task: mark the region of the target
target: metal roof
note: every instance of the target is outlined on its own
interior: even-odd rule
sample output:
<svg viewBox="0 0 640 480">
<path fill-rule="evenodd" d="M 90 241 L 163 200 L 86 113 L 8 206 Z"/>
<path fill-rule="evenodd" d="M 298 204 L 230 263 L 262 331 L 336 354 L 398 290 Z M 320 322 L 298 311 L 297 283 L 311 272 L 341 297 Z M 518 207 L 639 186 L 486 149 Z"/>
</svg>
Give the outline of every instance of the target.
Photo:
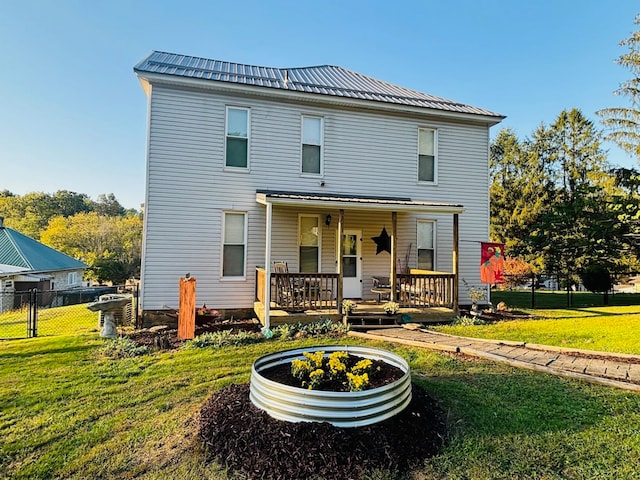
<svg viewBox="0 0 640 480">
<path fill-rule="evenodd" d="M 45 272 L 76 269 L 83 269 L 89 266 L 63 253 L 58 251 L 12 229 L 5 227 L 0 227 L 0 265 L 19 267 L 23 271 Z"/>
<path fill-rule="evenodd" d="M 445 213 L 463 213 L 464 207 L 459 204 L 454 204 L 413 200 L 407 197 L 389 197 L 359 196 L 347 194 L 340 194 L 293 192 L 262 190 L 256 190 L 256 201 L 261 204 L 274 203 L 272 204 L 312 206 L 328 208 L 370 209 L 396 211 L 415 211 Z"/>
<path fill-rule="evenodd" d="M 472 106 L 395 85 L 337 66 L 328 65 L 305 67 L 279 68 L 248 65 L 163 52 L 154 51 L 134 67 L 134 71 L 139 74 L 149 73 L 247 85 L 291 91 L 340 97 L 439 110 L 444 111 L 495 117 L 499 121 L 505 117 L 500 114 Z"/>
</svg>

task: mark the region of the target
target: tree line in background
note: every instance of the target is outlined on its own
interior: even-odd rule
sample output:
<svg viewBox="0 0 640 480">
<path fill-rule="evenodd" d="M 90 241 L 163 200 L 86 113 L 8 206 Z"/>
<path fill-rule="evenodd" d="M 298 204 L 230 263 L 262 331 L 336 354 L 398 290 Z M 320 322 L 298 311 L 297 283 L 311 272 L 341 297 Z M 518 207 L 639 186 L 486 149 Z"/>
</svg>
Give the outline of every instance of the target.
<svg viewBox="0 0 640 480">
<path fill-rule="evenodd" d="M 20 196 L 5 190 L 0 192 L 0 216 L 5 218 L 5 225 L 77 259 L 90 266 L 84 277 L 101 283 L 107 281 L 120 285 L 130 278 L 139 278 L 141 258 L 142 230 L 142 214 L 134 209 L 125 209 L 117 200 L 113 194 L 99 195 L 96 202 L 84 194 L 61 190 L 52 194 L 37 192 Z"/>
<path fill-rule="evenodd" d="M 618 63 L 632 71 L 633 77 L 614 92 L 631 100 L 631 107 L 605 109 L 597 112 L 607 130 L 601 131 L 578 109 L 563 110 L 551 125 L 541 124 L 528 138 L 520 139 L 509 129 L 500 130 L 490 149 L 491 236 L 493 240 L 505 242 L 508 254 L 512 257 L 506 266 L 506 272 L 524 276 L 537 272 L 552 272 L 572 281 L 580 279 L 594 291 L 609 289 L 611 272 L 640 272 L 640 170 L 609 166 L 602 141 L 609 139 L 635 158 L 640 159 L 640 31 L 620 43 L 629 50 L 618 58 Z M 640 15 L 634 23 L 640 25 Z"/>
</svg>

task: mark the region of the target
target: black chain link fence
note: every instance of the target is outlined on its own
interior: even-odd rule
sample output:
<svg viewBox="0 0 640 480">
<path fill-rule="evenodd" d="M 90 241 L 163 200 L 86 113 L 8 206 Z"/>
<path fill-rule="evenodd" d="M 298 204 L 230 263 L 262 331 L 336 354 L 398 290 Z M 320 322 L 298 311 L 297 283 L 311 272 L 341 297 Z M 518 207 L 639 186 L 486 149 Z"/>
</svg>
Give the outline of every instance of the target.
<svg viewBox="0 0 640 480">
<path fill-rule="evenodd" d="M 544 309 L 614 305 L 640 305 L 640 273 L 632 272 L 612 274 L 612 288 L 605 292 L 590 292 L 585 289 L 577 275 L 566 275 L 554 273 L 540 273 L 513 275 L 504 275 L 504 284 L 491 286 L 491 302 L 495 306 L 502 301 L 506 303 L 508 307 Z"/>
<path fill-rule="evenodd" d="M 122 296 L 131 297 L 131 303 L 124 307 L 122 313 L 116 313 L 115 318 L 118 325 L 126 325 L 137 326 L 137 309 L 139 297 L 139 285 L 125 285 L 121 286 L 104 286 L 58 291 L 44 291 L 35 289 L 22 292 L 0 292 L 0 339 L 21 338 L 52 335 L 68 335 L 98 331 L 102 325 L 102 314 L 89 311 L 85 306 L 102 298 L 110 298 Z"/>
</svg>

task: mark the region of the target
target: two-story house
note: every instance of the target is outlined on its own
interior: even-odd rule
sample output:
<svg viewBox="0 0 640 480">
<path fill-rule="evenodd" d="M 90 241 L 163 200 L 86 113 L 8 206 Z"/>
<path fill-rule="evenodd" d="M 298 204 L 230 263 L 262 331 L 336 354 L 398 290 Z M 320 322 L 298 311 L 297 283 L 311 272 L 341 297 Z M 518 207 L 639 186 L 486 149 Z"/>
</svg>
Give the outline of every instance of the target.
<svg viewBox="0 0 640 480">
<path fill-rule="evenodd" d="M 404 88 L 336 66 L 296 68 L 260 67 L 154 51 L 133 68 L 148 98 L 148 142 L 141 299 L 143 314 L 147 320 L 155 312 L 178 307 L 178 280 L 188 272 L 197 279 L 197 303 L 228 312 L 254 308 L 264 323 L 269 324 L 274 310 L 340 309 L 343 298 L 375 299 L 384 292 L 403 305 L 457 307 L 458 299 L 468 301 L 460 280 L 479 285 L 479 242 L 489 239 L 489 128 L 505 118 L 493 112 Z"/>
</svg>

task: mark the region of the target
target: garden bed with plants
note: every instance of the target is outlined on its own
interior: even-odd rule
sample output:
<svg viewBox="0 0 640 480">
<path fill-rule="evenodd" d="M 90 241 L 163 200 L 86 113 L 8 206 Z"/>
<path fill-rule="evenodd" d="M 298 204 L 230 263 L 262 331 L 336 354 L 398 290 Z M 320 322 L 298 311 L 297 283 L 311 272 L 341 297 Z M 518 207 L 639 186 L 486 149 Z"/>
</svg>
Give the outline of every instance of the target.
<svg viewBox="0 0 640 480">
<path fill-rule="evenodd" d="M 209 460 L 215 460 L 232 471 L 253 479 L 289 480 L 315 478 L 360 478 L 363 472 L 380 470 L 405 473 L 440 451 L 444 444 L 446 432 L 443 412 L 435 401 L 420 388 L 413 386 L 411 402 L 402 412 L 383 422 L 358 428 L 338 428 L 328 423 L 306 422 L 295 423 L 273 419 L 265 412 L 255 407 L 249 400 L 249 385 L 230 385 L 213 394 L 201 408 L 199 437 L 205 446 Z"/>
</svg>

